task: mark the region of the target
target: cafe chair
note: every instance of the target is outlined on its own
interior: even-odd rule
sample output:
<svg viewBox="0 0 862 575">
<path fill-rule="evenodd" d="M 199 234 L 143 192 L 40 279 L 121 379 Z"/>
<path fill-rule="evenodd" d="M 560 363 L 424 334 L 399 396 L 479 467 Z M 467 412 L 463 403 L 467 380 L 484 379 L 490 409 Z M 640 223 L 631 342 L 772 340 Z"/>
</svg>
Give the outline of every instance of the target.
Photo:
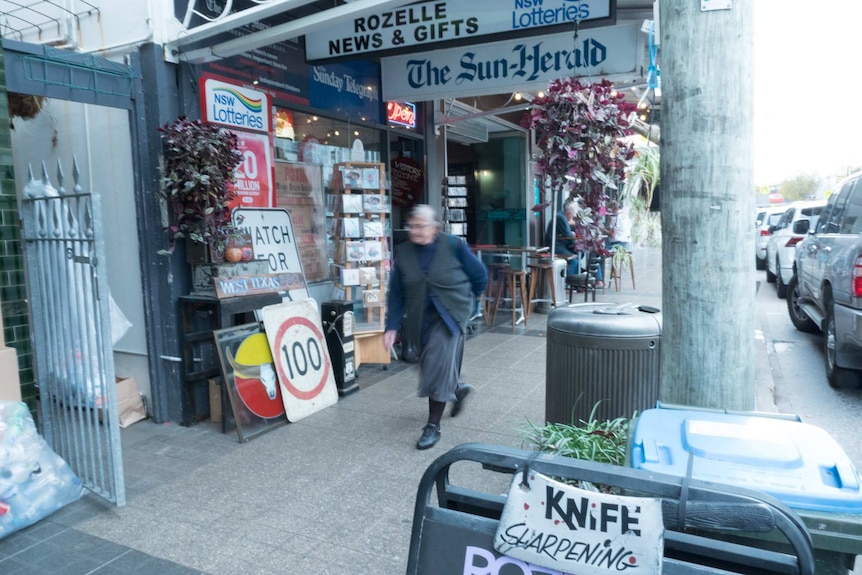
<svg viewBox="0 0 862 575">
<path fill-rule="evenodd" d="M 587 302 L 589 294 L 592 294 L 592 301 L 596 302 L 597 280 L 597 275 L 599 267 L 602 263 L 603 258 L 595 254 L 590 254 L 589 260 L 586 271 L 573 275 L 566 276 L 565 283 L 568 303 L 572 303 L 573 293 L 582 291 L 584 294 L 584 301 Z M 605 290 L 603 287 L 597 289 Z"/>
<path fill-rule="evenodd" d="M 520 313 L 524 320 L 525 328 L 527 325 L 528 314 L 526 311 L 526 305 L 528 305 L 526 290 L 526 272 L 522 270 L 515 270 L 510 268 L 504 272 L 504 281 L 498 283 L 497 291 L 495 296 L 494 309 L 491 322 L 491 326 L 495 325 L 497 313 L 500 308 L 500 302 L 511 302 L 512 324 L 512 331 L 515 332 L 515 328 L 519 320 L 517 314 Z M 517 304 L 519 299 L 520 305 Z"/>
</svg>

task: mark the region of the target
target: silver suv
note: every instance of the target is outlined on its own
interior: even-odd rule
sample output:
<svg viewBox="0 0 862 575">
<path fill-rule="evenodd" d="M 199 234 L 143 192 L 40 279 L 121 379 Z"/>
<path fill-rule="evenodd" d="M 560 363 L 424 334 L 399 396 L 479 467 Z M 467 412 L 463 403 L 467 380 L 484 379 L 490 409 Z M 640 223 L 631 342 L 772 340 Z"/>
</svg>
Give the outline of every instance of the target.
<svg viewBox="0 0 862 575">
<path fill-rule="evenodd" d="M 787 286 L 787 299 L 789 315 L 797 329 L 812 332 L 818 330 L 823 331 L 826 371 L 830 385 L 837 387 L 856 387 L 859 381 L 859 372 L 862 368 L 862 234 L 862 171 L 842 181 L 828 200 L 812 233 L 797 245 L 793 276 Z"/>
<path fill-rule="evenodd" d="M 816 200 L 814 201 L 798 201 L 792 202 L 776 224 L 769 227 L 770 236 L 767 242 L 766 257 L 766 282 L 771 283 L 777 283 L 777 297 L 786 298 L 786 287 L 793 273 L 793 266 L 797 244 L 807 236 L 807 229 L 815 229 L 821 211 L 826 204 L 826 200 Z M 801 219 L 808 220 L 809 226 L 804 233 L 797 233 L 794 229 L 794 224 Z"/>
</svg>

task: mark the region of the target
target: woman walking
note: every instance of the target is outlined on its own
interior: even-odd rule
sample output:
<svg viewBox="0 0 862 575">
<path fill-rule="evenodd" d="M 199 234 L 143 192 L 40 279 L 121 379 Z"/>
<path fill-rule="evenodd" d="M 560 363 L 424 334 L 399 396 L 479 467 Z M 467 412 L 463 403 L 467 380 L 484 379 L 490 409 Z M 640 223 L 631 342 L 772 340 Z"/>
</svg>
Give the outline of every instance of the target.
<svg viewBox="0 0 862 575">
<path fill-rule="evenodd" d="M 479 297 L 489 281 L 486 268 L 461 238 L 442 233 L 440 219 L 432 207 L 421 204 L 411 209 L 407 222 L 409 240 L 396 247 L 394 263 L 389 282 L 384 346 L 390 351 L 398 332 L 402 330 L 402 341 L 418 342 L 420 346 L 420 378 L 418 396 L 428 398 L 428 418 L 416 447 L 426 450 L 437 443 L 441 434 L 441 421 L 447 402 L 454 402 L 451 412 L 452 418 L 459 414 L 467 397 L 473 392 L 473 387 L 462 382 L 460 377 L 467 323 L 474 309 L 474 299 Z"/>
</svg>

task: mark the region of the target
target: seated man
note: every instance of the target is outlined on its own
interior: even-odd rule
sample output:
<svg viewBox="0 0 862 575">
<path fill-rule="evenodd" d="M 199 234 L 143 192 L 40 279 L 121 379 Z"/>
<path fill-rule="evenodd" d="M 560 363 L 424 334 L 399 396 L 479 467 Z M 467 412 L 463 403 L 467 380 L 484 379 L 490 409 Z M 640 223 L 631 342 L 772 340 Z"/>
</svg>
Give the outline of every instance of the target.
<svg viewBox="0 0 862 575">
<path fill-rule="evenodd" d="M 562 210 L 555 215 L 556 223 L 556 232 L 557 238 L 554 243 L 554 253 L 568 260 L 567 269 L 567 275 L 574 275 L 580 272 L 578 255 L 574 250 L 574 232 L 571 226 L 573 222 L 576 211 L 576 205 L 572 202 L 567 202 Z M 545 247 L 551 247 L 553 239 L 554 229 L 554 222 L 552 221 L 547 224 L 545 235 Z"/>
</svg>

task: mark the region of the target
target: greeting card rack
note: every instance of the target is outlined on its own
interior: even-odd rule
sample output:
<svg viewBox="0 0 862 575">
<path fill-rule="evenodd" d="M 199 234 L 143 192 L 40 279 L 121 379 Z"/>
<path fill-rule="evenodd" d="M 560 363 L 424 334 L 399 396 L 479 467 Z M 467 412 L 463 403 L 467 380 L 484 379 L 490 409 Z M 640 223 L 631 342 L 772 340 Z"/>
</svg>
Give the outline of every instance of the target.
<svg viewBox="0 0 862 575">
<path fill-rule="evenodd" d="M 467 177 L 463 175 L 449 175 L 443 178 L 443 190 L 444 230 L 448 233 L 466 238 L 468 234 L 468 216 L 469 202 Z"/>
<path fill-rule="evenodd" d="M 389 363 L 389 356 L 382 344 L 385 316 L 385 289 L 388 282 L 391 252 L 391 226 L 388 215 L 392 212 L 386 179 L 385 164 L 372 162 L 345 162 L 335 164 L 327 197 L 327 208 L 331 274 L 335 284 L 333 298 L 353 301 L 355 318 L 356 363 Z"/>
</svg>

